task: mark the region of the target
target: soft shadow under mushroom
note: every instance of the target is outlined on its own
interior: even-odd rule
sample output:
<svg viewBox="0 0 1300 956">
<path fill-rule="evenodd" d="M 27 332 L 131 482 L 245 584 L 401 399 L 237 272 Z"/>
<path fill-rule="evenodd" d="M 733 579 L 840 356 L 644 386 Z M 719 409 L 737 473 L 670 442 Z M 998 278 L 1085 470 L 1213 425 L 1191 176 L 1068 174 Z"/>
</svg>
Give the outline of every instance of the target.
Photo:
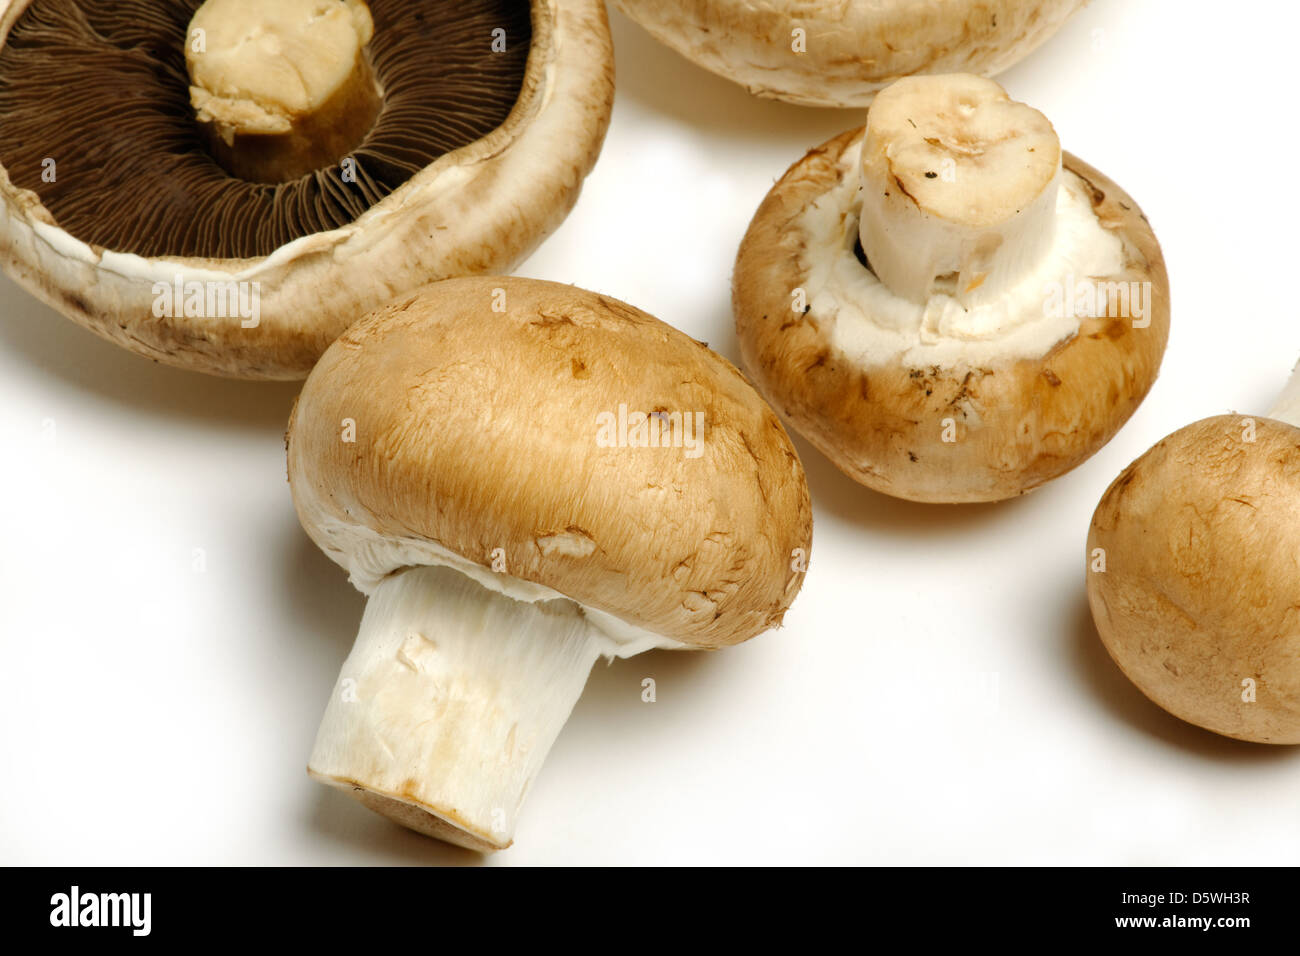
<svg viewBox="0 0 1300 956">
<path fill-rule="evenodd" d="M 1098 635 L 1084 590 L 1080 588 L 1073 598 L 1069 620 L 1072 625 L 1068 630 L 1069 656 L 1082 681 L 1108 715 L 1123 725 L 1200 758 L 1231 764 L 1266 764 L 1300 759 L 1294 749 L 1231 739 L 1194 726 L 1171 715 L 1149 700 L 1127 679 L 1107 653 Z"/>
<path fill-rule="evenodd" d="M 912 538 L 919 536 L 951 536 L 969 532 L 986 524 L 1015 521 L 1015 511 L 1024 507 L 1027 494 L 1003 502 L 944 504 L 920 503 L 897 498 L 864 487 L 847 476 L 819 451 L 792 430 L 788 429 L 804 467 L 817 512 L 828 512 L 843 520 L 869 531 Z"/>
<path fill-rule="evenodd" d="M 336 793 L 313 787 L 315 798 L 305 823 L 316 834 L 371 856 L 382 857 L 385 862 L 404 865 L 481 866 L 490 861 L 485 855 L 448 843 L 432 841 L 377 814 L 368 812 Z"/>
<path fill-rule="evenodd" d="M 730 140 L 775 140 L 796 144 L 828 138 L 843 128 L 845 115 L 841 110 L 797 106 L 776 101 L 757 99 L 740 87 L 688 61 L 656 41 L 624 15 L 611 8 L 610 23 L 615 46 L 619 95 L 633 99 L 651 110 L 674 117 L 695 134 Z"/>
<path fill-rule="evenodd" d="M 282 434 L 293 400 L 299 389 L 298 383 L 256 383 L 194 375 L 125 351 L 96 336 L 88 335 L 39 301 L 23 292 L 11 279 L 0 274 L 0 302 L 6 303 L 0 321 L 0 346 L 17 354 L 25 363 L 73 390 L 82 390 L 113 403 L 161 419 L 184 420 L 207 428 L 253 430 Z"/>
</svg>

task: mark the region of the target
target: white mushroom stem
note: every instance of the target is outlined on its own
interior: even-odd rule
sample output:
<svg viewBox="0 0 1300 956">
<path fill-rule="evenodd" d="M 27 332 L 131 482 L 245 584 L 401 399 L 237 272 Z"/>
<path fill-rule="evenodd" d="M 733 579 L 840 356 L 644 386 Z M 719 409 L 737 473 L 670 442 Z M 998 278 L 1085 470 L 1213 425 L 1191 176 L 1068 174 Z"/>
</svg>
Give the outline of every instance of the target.
<svg viewBox="0 0 1300 956">
<path fill-rule="evenodd" d="M 191 19 L 186 45 L 191 102 L 214 157 L 232 174 L 251 181 L 278 182 L 290 180 L 316 169 L 337 164 L 363 140 L 379 112 L 380 96 L 364 48 L 373 35 L 373 20 L 363 0 L 206 0 Z"/>
<path fill-rule="evenodd" d="M 875 274 L 895 295 L 924 306 L 934 295 L 950 295 L 967 308 L 995 300 L 1029 274 L 1052 246 L 1061 176 L 1061 151 L 1057 134 L 1042 113 L 1010 99 L 996 82 L 967 74 L 905 77 L 880 92 L 869 111 L 862 155 L 859 234 L 863 251 Z"/>
<path fill-rule="evenodd" d="M 1300 428 L 1300 363 L 1296 364 L 1288 381 L 1268 412 L 1267 417 L 1295 426 Z"/>
<path fill-rule="evenodd" d="M 311 775 L 346 790 L 371 807 L 430 835 L 479 850 L 509 846 L 521 803 L 580 694 L 599 652 L 597 636 L 575 603 L 560 600 L 532 604 L 497 594 L 449 567 L 419 567 L 395 573 L 380 583 L 369 600 L 355 645 L 345 663 L 324 716 L 309 763 Z"/>
</svg>

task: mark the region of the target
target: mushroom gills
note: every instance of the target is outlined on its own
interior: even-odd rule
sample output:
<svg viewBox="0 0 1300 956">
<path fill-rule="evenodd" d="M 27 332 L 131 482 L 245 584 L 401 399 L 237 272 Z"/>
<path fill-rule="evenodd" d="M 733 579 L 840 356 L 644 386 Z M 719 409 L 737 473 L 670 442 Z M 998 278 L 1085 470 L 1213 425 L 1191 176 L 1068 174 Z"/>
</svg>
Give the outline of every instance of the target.
<svg viewBox="0 0 1300 956">
<path fill-rule="evenodd" d="M 521 0 L 368 0 L 374 31 L 365 56 L 384 101 L 373 123 L 357 121 L 367 131 L 343 164 L 341 157 L 298 178 L 272 184 L 235 177 L 212 155 L 212 134 L 196 116 L 187 59 L 193 40 L 188 31 L 199 2 L 39 0 L 16 14 L 0 49 L 0 162 L 15 187 L 35 192 L 59 227 L 84 243 L 147 258 L 163 256 L 240 259 L 267 256 L 292 241 L 349 225 L 443 156 L 482 139 L 506 123 L 522 94 L 534 35 L 530 4 Z M 504 52 L 492 52 L 494 29 L 508 37 Z M 57 159 L 56 175 L 47 175 L 47 158 Z"/>
<path fill-rule="evenodd" d="M 529 604 L 498 593 L 447 567 L 411 567 L 384 578 L 370 596 L 353 649 L 344 664 L 324 716 L 308 766 L 311 776 L 351 793 L 364 804 L 413 829 L 475 850 L 491 850 L 510 846 L 520 808 L 532 782 L 572 710 L 601 651 L 601 638 L 578 605 L 564 598 Z"/>
</svg>

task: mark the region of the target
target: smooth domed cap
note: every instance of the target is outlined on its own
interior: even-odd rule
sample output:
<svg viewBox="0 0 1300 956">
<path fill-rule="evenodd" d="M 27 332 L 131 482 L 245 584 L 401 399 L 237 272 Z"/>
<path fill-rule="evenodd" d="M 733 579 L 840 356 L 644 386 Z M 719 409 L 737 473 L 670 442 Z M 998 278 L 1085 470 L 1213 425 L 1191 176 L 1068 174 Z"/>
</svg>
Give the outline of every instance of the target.
<svg viewBox="0 0 1300 956">
<path fill-rule="evenodd" d="M 733 644 L 778 624 L 798 590 L 811 534 L 810 503 L 801 464 L 777 417 L 733 366 L 706 347 L 626 303 L 574 287 L 520 278 L 481 277 L 440 281 L 364 318 L 332 345 L 308 379 L 296 407 L 288 435 L 289 476 L 301 522 L 315 541 L 365 589 L 383 574 L 420 561 L 421 548 L 432 543 L 483 567 L 500 558 L 511 576 L 546 587 L 644 630 L 699 647 Z M 638 413 L 660 424 L 654 446 L 636 446 Z M 355 442 L 340 438 L 348 421 L 355 427 Z"/>
<path fill-rule="evenodd" d="M 1166 437 L 1126 468 L 1106 490 L 1092 519 L 1087 545 L 1089 554 L 1088 595 L 1100 637 L 1118 666 L 1151 701 L 1186 721 L 1227 736 L 1267 743 L 1300 743 L 1300 428 L 1261 416 L 1223 415 L 1198 421 Z"/>
<path fill-rule="evenodd" d="M 878 89 L 899 77 L 923 73 L 968 72 L 991 76 L 1013 65 L 1050 37 L 1085 0 L 788 0 L 708 0 L 613 0 L 613 5 L 644 27 L 652 36 L 708 70 L 740 84 L 755 95 L 815 106 L 867 106 Z"/>
</svg>

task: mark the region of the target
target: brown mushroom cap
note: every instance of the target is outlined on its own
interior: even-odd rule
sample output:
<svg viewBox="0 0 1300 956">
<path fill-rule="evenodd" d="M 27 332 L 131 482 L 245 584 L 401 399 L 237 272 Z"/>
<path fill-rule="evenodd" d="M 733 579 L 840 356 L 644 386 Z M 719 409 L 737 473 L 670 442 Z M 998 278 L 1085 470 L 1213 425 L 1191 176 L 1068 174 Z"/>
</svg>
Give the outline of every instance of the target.
<svg viewBox="0 0 1300 956">
<path fill-rule="evenodd" d="M 376 0 L 369 4 L 376 28 L 368 50 L 385 102 L 348 171 L 334 165 L 282 184 L 254 183 L 232 177 L 210 156 L 190 101 L 184 54 L 185 28 L 199 0 L 166 5 L 136 0 L 105 6 L 70 0 L 0 0 L 0 265 L 28 290 L 90 330 L 156 360 L 217 374 L 249 378 L 300 378 L 349 321 L 399 293 L 445 275 L 508 270 L 564 219 L 600 149 L 612 100 L 612 52 L 603 5 L 597 0 L 474 0 L 456 5 L 427 0 Z M 260 296 L 260 323 L 248 329 L 238 315 L 156 316 L 156 284 L 184 281 L 256 283 Z M 492 53 L 493 29 L 505 30 L 505 51 Z M 55 181 L 46 181 L 46 158 L 57 162 Z"/>
<path fill-rule="evenodd" d="M 1040 356 L 986 364 L 913 367 L 887 359 L 869 367 L 850 360 L 833 347 L 829 327 L 834 318 L 811 308 L 801 315 L 791 312 L 791 291 L 809 286 L 804 254 L 811 241 L 799 218 L 846 178 L 857 176 L 856 149 L 865 131 L 858 129 L 841 134 L 795 163 L 769 193 L 754 217 L 739 250 L 733 280 L 733 302 L 743 361 L 762 392 L 808 440 L 854 480 L 895 497 L 932 502 L 996 501 L 1021 494 L 1077 466 L 1107 442 L 1138 406 L 1156 378 L 1169 330 L 1168 279 L 1158 242 L 1136 203 L 1108 177 L 1070 154 L 1064 154 L 1063 167 L 1089 185 L 1094 210 L 1102 226 L 1122 238 L 1126 261 L 1124 273 L 1106 280 L 1151 282 L 1153 307 L 1149 327 L 1137 328 L 1125 316 L 1083 318 L 1078 331 Z M 953 419 L 958 440 L 944 442 L 943 420 Z"/>
<path fill-rule="evenodd" d="M 614 5 L 666 45 L 708 70 L 745 86 L 754 95 L 814 106 L 867 106 L 877 90 L 899 77 L 925 73 L 967 72 L 990 76 L 1010 67 L 1050 37 L 1085 0 L 945 0 L 941 3 L 912 0 L 769 0 L 760 4 L 747 0 L 613 0 Z M 798 42 L 793 30 L 803 29 L 802 43 Z"/>
<path fill-rule="evenodd" d="M 811 511 L 802 466 L 776 416 L 732 365 L 703 345 L 623 302 L 570 286 L 522 278 L 478 277 L 445 280 L 395 302 L 358 322 L 328 349 L 306 382 L 289 427 L 289 477 L 300 519 L 313 540 L 361 584 L 413 563 L 411 555 L 432 544 L 485 567 L 498 548 L 512 576 L 532 582 L 654 634 L 702 648 L 733 644 L 779 624 L 801 583 L 795 551 L 810 547 Z M 618 415 L 621 406 L 629 413 L 703 415 L 704 433 L 698 456 L 677 447 L 609 447 L 599 442 L 601 416 Z M 355 443 L 339 440 L 343 420 L 355 422 Z M 491 308 L 502 294 L 506 311 Z"/>
<path fill-rule="evenodd" d="M 1122 671 L 1153 702 L 1181 719 L 1231 738 L 1277 744 L 1300 743 L 1300 428 L 1271 419 L 1226 415 L 1198 421 L 1166 437 L 1125 469 L 1105 492 L 1094 514 L 1088 537 L 1088 596 L 1100 638 Z"/>
</svg>

